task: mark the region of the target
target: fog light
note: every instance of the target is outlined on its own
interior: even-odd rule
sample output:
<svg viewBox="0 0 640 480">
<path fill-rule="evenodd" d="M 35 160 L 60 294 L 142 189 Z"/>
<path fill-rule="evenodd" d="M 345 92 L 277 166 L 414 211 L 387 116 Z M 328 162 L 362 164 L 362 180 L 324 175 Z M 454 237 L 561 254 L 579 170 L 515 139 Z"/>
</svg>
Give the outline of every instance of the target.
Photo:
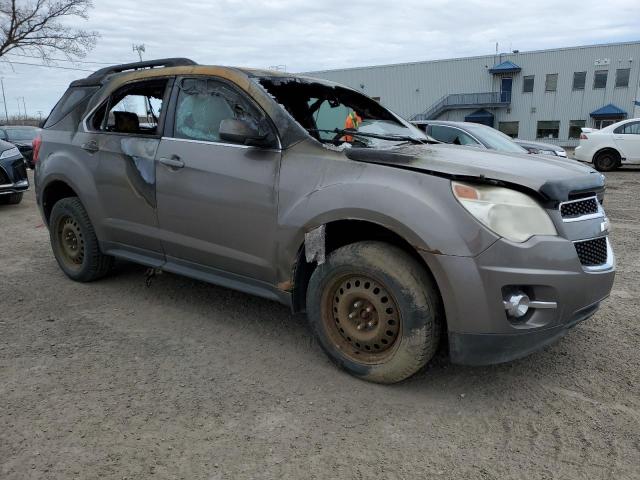
<svg viewBox="0 0 640 480">
<path fill-rule="evenodd" d="M 526 315 L 529 309 L 530 303 L 530 298 L 525 293 L 521 292 L 517 292 L 509 295 L 504 301 L 504 306 L 509 316 L 516 318 L 520 318 Z"/>
</svg>

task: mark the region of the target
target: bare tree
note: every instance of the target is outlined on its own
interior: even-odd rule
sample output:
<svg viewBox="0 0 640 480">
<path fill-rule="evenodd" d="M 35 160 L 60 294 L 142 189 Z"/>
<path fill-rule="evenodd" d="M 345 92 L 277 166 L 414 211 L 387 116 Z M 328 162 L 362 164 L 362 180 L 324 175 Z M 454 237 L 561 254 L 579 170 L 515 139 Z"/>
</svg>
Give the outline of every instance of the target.
<svg viewBox="0 0 640 480">
<path fill-rule="evenodd" d="M 67 23 L 68 19 L 75 17 L 84 19 L 88 18 L 88 12 L 93 6 L 92 0 L 0 0 L 0 57 L 12 51 L 41 56 L 45 61 L 54 53 L 60 53 L 71 59 L 84 57 L 94 46 L 99 35 L 97 32 L 73 28 Z"/>
</svg>

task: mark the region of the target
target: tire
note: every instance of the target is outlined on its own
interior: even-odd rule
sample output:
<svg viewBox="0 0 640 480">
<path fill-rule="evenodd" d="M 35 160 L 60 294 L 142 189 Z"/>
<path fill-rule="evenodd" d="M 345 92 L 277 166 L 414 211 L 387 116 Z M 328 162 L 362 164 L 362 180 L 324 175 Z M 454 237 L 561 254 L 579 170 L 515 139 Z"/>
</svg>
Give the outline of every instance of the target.
<svg viewBox="0 0 640 480">
<path fill-rule="evenodd" d="M 331 253 L 323 264 L 319 265 L 312 274 L 307 291 L 307 314 L 311 328 L 323 349 L 335 364 L 355 376 L 368 381 L 389 384 L 404 380 L 419 371 L 433 357 L 439 345 L 443 317 L 440 297 L 430 274 L 406 252 L 394 246 L 379 242 L 367 241 L 344 246 Z"/>
<path fill-rule="evenodd" d="M 20 192 L 18 193 L 14 193 L 7 195 L 1 195 L 0 198 L 0 203 L 4 204 L 13 205 L 21 203 L 21 202 L 23 198 L 23 194 L 24 193 Z"/>
<path fill-rule="evenodd" d="M 611 171 L 617 169 L 620 165 L 620 155 L 616 152 L 612 150 L 606 150 L 595 155 L 593 162 L 596 170 L 603 172 Z"/>
<path fill-rule="evenodd" d="M 76 196 L 60 199 L 53 207 L 49 222 L 50 239 L 54 255 L 60 267 L 69 278 L 81 282 L 88 282 L 96 280 L 104 276 L 111 270 L 114 261 L 113 257 L 101 253 L 95 231 L 81 202 Z"/>
</svg>

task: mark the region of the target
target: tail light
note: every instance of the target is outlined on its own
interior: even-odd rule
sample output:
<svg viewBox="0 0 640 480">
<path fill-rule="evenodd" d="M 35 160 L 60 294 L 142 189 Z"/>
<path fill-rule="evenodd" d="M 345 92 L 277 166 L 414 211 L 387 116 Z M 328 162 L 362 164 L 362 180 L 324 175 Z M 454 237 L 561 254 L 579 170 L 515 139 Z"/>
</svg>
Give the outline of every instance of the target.
<svg viewBox="0 0 640 480">
<path fill-rule="evenodd" d="M 40 135 L 39 135 L 32 140 L 33 156 L 33 162 L 34 164 L 38 162 L 40 149 L 42 143 L 42 139 Z"/>
<path fill-rule="evenodd" d="M 579 138 L 581 139 L 579 140 L 588 140 L 588 137 L 585 135 L 587 134 L 581 133 Z"/>
</svg>

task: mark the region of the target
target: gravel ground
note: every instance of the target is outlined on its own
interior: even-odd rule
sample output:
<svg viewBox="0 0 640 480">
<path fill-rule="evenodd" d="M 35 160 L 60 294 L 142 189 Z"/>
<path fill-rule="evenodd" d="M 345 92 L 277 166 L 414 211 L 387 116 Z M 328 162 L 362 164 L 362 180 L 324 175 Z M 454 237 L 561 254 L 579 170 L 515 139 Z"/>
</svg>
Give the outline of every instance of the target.
<svg viewBox="0 0 640 480">
<path fill-rule="evenodd" d="M 302 478 L 411 479 L 416 478 L 549 479 L 556 478 L 623 479 L 640 478 L 640 330 L 638 297 L 640 293 L 640 169 L 610 173 L 606 207 L 613 223 L 612 238 L 619 265 L 613 293 L 594 317 L 576 328 L 558 343 L 523 360 L 493 367 L 471 368 L 450 365 L 442 354 L 423 372 L 401 384 L 386 387 L 359 381 L 335 369 L 311 338 L 303 319 L 275 303 L 170 274 L 159 275 L 147 289 L 143 267 L 123 263 L 110 278 L 91 284 L 73 283 L 61 273 L 52 255 L 31 191 L 20 206 L 0 206 L 0 479 L 48 478 L 71 479 L 116 478 L 253 479 Z"/>
</svg>

